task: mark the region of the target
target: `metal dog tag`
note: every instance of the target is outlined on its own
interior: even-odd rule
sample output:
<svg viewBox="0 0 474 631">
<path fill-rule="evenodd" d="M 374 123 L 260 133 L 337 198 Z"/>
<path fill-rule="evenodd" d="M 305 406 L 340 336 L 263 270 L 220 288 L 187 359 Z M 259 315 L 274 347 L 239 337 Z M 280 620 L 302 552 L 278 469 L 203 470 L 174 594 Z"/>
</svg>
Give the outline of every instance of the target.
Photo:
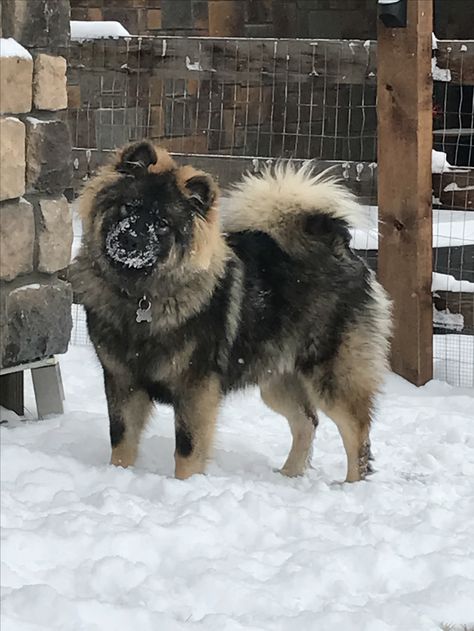
<svg viewBox="0 0 474 631">
<path fill-rule="evenodd" d="M 152 322 L 151 306 L 151 302 L 144 295 L 139 301 L 138 305 L 138 309 L 136 311 L 136 323 L 145 322 Z"/>
</svg>

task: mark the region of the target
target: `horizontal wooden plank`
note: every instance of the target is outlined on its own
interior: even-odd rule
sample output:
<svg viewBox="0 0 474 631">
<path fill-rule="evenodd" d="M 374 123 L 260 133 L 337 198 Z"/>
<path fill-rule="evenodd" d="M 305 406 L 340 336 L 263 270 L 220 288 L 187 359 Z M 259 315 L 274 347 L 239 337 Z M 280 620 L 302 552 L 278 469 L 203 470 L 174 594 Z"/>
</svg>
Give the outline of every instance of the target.
<svg viewBox="0 0 474 631">
<path fill-rule="evenodd" d="M 202 75 L 206 78 L 217 74 L 220 80 L 247 82 L 257 82 L 264 77 L 274 77 L 283 80 L 304 82 L 320 76 L 329 81 L 350 85 L 354 84 L 375 83 L 376 69 L 376 43 L 371 41 L 351 40 L 214 39 L 210 38 L 133 37 L 120 40 L 93 40 L 81 42 L 72 42 L 63 54 L 67 56 L 70 69 L 84 68 L 88 71 L 106 69 L 126 70 L 133 73 L 150 71 L 169 76 L 171 71 L 181 76 L 190 72 L 196 77 Z"/>
<path fill-rule="evenodd" d="M 265 166 L 274 162 L 272 159 L 258 158 L 244 156 L 210 155 L 178 152 L 172 154 L 179 164 L 191 163 L 197 168 L 207 171 L 217 179 L 222 187 L 226 187 L 241 177 L 244 172 L 260 172 Z M 312 160 L 316 172 L 320 172 L 328 168 L 332 168 L 334 175 L 341 177 L 358 197 L 362 203 L 373 203 L 376 198 L 376 165 L 368 162 L 348 162 L 329 160 Z M 86 180 L 96 172 L 97 168 L 111 157 L 112 152 L 108 150 L 73 149 L 74 171 L 73 189 L 78 192 Z M 291 161 L 296 165 L 301 165 L 307 161 L 294 159 Z"/>
<path fill-rule="evenodd" d="M 207 77 L 218 72 L 220 80 L 233 80 L 237 74 L 248 82 L 256 82 L 264 76 L 287 76 L 293 80 L 304 81 L 311 77 L 322 77 L 338 83 L 351 85 L 375 83 L 377 43 L 373 41 L 351 40 L 308 40 L 216 38 L 161 37 L 133 37 L 116 40 L 104 39 L 71 42 L 69 47 L 60 52 L 67 57 L 70 68 L 105 69 L 126 69 L 130 72 L 144 72 L 154 69 L 169 76 L 170 71 L 189 72 L 196 76 L 202 72 Z M 474 84 L 474 40 L 438 40 L 437 62 L 438 68 L 451 70 L 451 83 Z"/>
</svg>

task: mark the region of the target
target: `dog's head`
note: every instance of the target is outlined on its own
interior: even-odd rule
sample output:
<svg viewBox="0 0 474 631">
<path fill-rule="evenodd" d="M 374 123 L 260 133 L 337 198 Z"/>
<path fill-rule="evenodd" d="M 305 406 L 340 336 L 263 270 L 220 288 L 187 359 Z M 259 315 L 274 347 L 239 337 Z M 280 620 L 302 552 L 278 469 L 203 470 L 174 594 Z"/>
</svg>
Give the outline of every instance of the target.
<svg viewBox="0 0 474 631">
<path fill-rule="evenodd" d="M 210 176 L 189 166 L 179 167 L 164 149 L 156 148 L 149 142 L 143 141 L 128 146 L 120 150 L 114 163 L 106 167 L 92 180 L 82 195 L 80 207 L 84 228 L 84 239 L 90 254 L 104 270 L 132 278 L 148 276 L 162 269 L 187 263 L 201 269 L 208 267 L 219 239 L 219 224 L 215 204 L 217 197 L 217 187 Z"/>
</svg>

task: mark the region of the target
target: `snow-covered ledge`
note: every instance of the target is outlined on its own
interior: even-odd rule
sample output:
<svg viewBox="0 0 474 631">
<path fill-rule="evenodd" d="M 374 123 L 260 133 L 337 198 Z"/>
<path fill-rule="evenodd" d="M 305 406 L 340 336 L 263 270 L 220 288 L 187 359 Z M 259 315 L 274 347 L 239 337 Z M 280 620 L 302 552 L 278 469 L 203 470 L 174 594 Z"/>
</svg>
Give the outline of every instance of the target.
<svg viewBox="0 0 474 631">
<path fill-rule="evenodd" d="M 126 28 L 118 21 L 70 21 L 71 40 L 80 41 L 88 40 L 92 39 L 111 38 L 127 37 L 131 35 Z"/>
</svg>

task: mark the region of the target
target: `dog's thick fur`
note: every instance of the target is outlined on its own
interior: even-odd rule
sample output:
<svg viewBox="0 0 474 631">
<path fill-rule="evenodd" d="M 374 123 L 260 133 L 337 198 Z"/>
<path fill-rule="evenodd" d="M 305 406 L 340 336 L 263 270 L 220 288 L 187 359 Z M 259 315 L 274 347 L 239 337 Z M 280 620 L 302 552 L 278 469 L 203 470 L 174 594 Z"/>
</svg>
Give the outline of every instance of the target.
<svg viewBox="0 0 474 631">
<path fill-rule="evenodd" d="M 86 309 L 90 335 L 103 368 L 109 412 L 113 464 L 125 466 L 134 464 L 141 432 L 154 400 L 174 405 L 176 430 L 175 473 L 180 479 L 204 471 L 222 395 L 257 383 L 265 403 L 288 419 L 293 439 L 291 450 L 281 472 L 291 476 L 302 474 L 309 461 L 319 407 L 334 420 L 340 432 L 348 459 L 347 481 L 359 481 L 370 469 L 369 432 L 375 396 L 385 373 L 390 327 L 390 307 L 386 295 L 362 260 L 349 248 L 349 227 L 359 208 L 348 191 L 326 175 L 314 176 L 309 168 L 279 167 L 257 176 L 247 176 L 230 192 L 221 226 L 217 187 L 209 176 L 189 166 L 179 167 L 167 153 L 143 141 L 127 147 L 87 185 L 80 203 L 85 235 L 75 268 L 75 290 Z M 129 212 L 136 228 L 131 246 L 124 233 Z M 160 236 L 144 244 L 144 259 L 135 256 L 145 236 L 144 230 Z M 151 314 L 151 321 L 135 321 L 139 306 Z M 116 254 L 115 240 L 119 239 L 120 255 Z"/>
</svg>

